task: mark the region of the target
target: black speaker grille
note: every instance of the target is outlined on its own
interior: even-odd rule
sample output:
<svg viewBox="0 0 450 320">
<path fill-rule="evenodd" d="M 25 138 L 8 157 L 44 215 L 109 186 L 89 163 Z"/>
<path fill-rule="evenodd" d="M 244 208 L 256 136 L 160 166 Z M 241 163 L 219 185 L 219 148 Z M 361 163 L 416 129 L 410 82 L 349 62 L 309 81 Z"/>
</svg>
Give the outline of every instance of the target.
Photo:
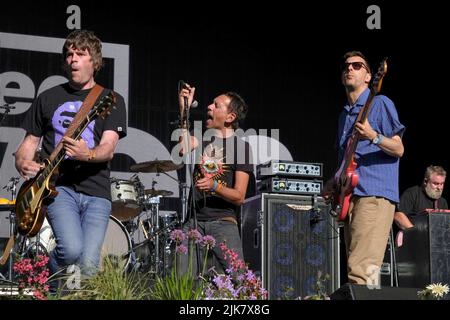
<svg viewBox="0 0 450 320">
<path fill-rule="evenodd" d="M 338 276 L 339 272 L 338 245 L 338 232 L 336 224 L 328 211 L 328 207 L 321 201 L 314 206 L 313 197 L 303 196 L 297 196 L 286 199 L 268 198 L 265 212 L 263 252 L 265 269 L 263 269 L 263 279 L 271 299 L 289 299 L 311 295 L 316 293 L 315 285 L 318 279 L 319 272 L 330 275 L 330 279 L 324 283 L 326 292 L 331 294 L 339 285 Z"/>
</svg>

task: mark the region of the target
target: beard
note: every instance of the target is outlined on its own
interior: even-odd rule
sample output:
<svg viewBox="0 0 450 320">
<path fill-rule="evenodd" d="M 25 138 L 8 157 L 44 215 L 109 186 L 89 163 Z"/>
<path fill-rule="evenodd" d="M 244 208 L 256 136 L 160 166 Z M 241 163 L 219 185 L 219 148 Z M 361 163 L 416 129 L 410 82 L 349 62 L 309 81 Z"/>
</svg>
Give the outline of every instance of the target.
<svg viewBox="0 0 450 320">
<path fill-rule="evenodd" d="M 435 190 L 430 187 L 431 186 L 425 185 L 425 188 L 424 188 L 427 195 L 429 197 L 432 199 L 436 200 L 440 198 L 441 198 L 443 190 Z"/>
</svg>

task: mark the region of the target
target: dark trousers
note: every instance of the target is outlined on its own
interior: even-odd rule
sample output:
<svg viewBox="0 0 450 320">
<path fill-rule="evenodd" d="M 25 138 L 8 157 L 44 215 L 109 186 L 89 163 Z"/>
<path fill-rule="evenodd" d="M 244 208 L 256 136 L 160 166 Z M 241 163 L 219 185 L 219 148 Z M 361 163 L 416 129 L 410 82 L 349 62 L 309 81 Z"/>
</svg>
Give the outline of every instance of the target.
<svg viewBox="0 0 450 320">
<path fill-rule="evenodd" d="M 205 249 L 200 244 L 198 247 L 198 259 L 197 256 L 197 252 L 196 245 L 193 245 L 192 260 L 192 271 L 195 276 L 203 272 L 208 273 L 209 268 L 214 267 L 214 271 L 222 275 L 229 266 L 228 261 L 224 259 L 224 252 L 220 249 L 219 244 L 225 242 L 226 246 L 238 254 L 239 259 L 243 259 L 243 255 L 242 244 L 237 224 L 230 221 L 222 220 L 216 220 L 212 221 L 197 221 L 197 230 L 204 236 L 209 235 L 215 238 L 217 244 L 208 253 L 205 266 Z M 190 255 L 178 254 L 179 260 L 178 272 L 182 275 L 188 271 Z M 191 218 L 183 227 L 183 231 L 187 232 L 190 229 L 194 229 L 194 222 Z M 200 265 L 200 269 L 196 266 L 198 265 L 197 260 L 199 260 Z"/>
</svg>

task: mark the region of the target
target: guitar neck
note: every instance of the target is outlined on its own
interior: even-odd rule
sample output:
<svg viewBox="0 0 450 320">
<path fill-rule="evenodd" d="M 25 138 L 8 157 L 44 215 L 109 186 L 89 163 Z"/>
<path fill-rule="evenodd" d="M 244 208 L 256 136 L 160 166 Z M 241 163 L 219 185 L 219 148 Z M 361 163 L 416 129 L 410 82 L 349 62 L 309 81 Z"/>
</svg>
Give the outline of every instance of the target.
<svg viewBox="0 0 450 320">
<path fill-rule="evenodd" d="M 347 169 L 353 161 L 357 146 L 360 139 L 359 133 L 354 128 L 350 140 L 349 144 L 347 147 L 345 157 L 345 165 L 344 163 L 342 174 L 346 173 Z M 375 93 L 373 90 L 370 90 L 369 96 L 365 104 L 359 113 L 355 123 L 360 122 L 362 123 L 366 121 L 370 110 Z"/>
</svg>

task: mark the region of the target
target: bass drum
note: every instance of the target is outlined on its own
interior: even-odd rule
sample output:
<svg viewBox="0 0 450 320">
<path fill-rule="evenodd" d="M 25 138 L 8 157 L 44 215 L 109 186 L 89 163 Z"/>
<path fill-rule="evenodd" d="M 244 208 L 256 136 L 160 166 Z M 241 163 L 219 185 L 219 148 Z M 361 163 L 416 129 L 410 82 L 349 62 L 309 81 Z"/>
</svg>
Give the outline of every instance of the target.
<svg viewBox="0 0 450 320">
<path fill-rule="evenodd" d="M 108 257 L 112 262 L 116 263 L 118 260 L 123 259 L 124 269 L 127 270 L 131 260 L 131 252 L 132 248 L 131 239 L 125 227 L 117 218 L 110 216 L 106 233 L 101 252 L 100 267 L 101 271 L 103 268 L 103 260 Z M 35 254 L 37 249 L 38 254 L 43 254 L 48 255 L 56 247 L 56 243 L 53 231 L 46 218 L 45 219 L 40 231 L 36 237 L 30 237 L 27 241 L 27 254 Z"/>
<path fill-rule="evenodd" d="M 130 264 L 131 258 L 131 254 L 132 246 L 131 239 L 128 232 L 125 227 L 116 217 L 110 216 L 109 222 L 102 249 L 101 256 L 100 269 L 104 268 L 103 267 L 103 262 L 105 258 L 109 258 L 112 262 L 116 262 L 122 259 L 124 260 L 123 262 L 124 270 L 127 270 Z"/>
</svg>

